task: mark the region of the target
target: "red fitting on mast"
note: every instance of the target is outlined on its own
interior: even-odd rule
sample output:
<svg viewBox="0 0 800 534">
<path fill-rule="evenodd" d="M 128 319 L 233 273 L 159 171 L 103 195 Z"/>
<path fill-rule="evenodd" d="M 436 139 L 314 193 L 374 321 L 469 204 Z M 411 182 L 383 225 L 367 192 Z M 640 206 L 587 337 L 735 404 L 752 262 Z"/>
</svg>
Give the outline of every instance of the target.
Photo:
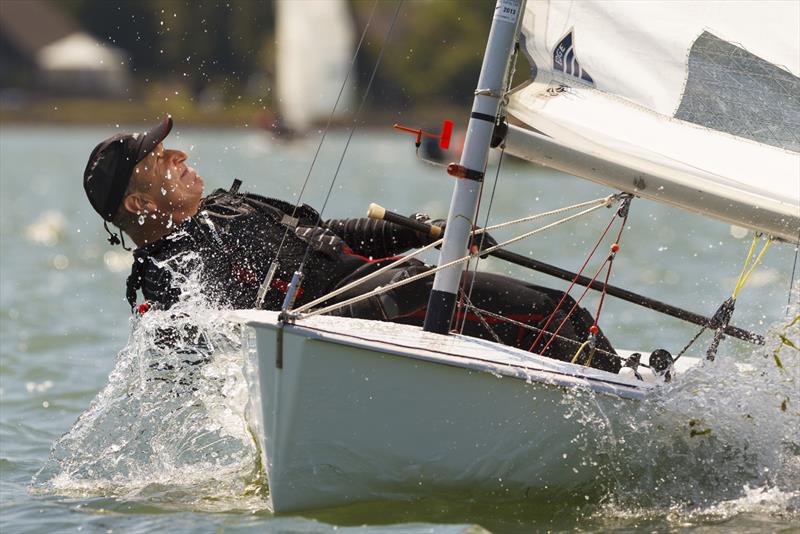
<svg viewBox="0 0 800 534">
<path fill-rule="evenodd" d="M 451 163 L 447 165 L 447 173 L 452 176 L 459 178 L 465 178 L 467 175 L 467 169 L 463 166 L 457 163 Z"/>
</svg>

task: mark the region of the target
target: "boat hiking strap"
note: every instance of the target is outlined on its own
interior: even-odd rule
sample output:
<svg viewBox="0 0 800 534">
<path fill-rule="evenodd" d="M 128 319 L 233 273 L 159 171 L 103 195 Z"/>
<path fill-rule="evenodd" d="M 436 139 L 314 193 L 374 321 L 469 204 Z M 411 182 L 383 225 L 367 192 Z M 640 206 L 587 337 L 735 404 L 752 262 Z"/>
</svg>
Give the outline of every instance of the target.
<svg viewBox="0 0 800 534">
<path fill-rule="evenodd" d="M 498 224 L 476 231 L 476 234 L 530 221 L 549 216 L 561 214 L 568 211 L 589 206 L 588 208 L 574 215 L 564 218 L 480 252 L 484 254 L 501 248 L 509 244 L 549 229 L 611 204 L 616 200 L 616 194 L 596 199 Z M 348 284 L 291 311 L 296 315 L 309 310 L 315 306 L 368 281 L 388 270 L 406 262 L 420 254 L 442 243 L 441 238 L 407 255 L 403 256 L 372 273 Z M 311 316 L 326 313 L 395 288 L 414 281 L 449 267 L 470 259 L 474 255 L 469 255 L 442 266 L 430 270 L 415 276 L 374 290 L 370 292 L 307 314 Z"/>
</svg>

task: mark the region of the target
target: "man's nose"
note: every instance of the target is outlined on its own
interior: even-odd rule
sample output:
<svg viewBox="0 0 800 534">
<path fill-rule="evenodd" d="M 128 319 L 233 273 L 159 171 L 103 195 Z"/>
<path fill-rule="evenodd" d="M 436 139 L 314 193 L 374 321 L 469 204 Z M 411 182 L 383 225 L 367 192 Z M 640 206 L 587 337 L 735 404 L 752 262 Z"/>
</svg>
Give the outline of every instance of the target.
<svg viewBox="0 0 800 534">
<path fill-rule="evenodd" d="M 174 150 L 170 150 L 170 158 L 176 165 L 186 160 L 188 156 L 186 153 L 180 150 L 176 150 L 172 149 Z"/>
</svg>

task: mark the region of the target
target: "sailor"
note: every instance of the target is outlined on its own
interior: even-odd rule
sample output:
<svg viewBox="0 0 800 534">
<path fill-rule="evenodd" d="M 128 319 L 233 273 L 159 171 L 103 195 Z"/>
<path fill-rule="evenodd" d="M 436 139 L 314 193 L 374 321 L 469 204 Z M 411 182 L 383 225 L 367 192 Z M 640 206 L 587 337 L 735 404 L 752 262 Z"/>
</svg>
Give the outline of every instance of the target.
<svg viewBox="0 0 800 534">
<path fill-rule="evenodd" d="M 238 179 L 230 190 L 219 189 L 203 198 L 203 180 L 189 164 L 183 151 L 165 148 L 163 142 L 174 124 L 170 116 L 145 133 L 119 133 L 99 143 L 91 153 L 84 174 L 84 187 L 90 203 L 103 219 L 111 244 L 125 245 L 123 231 L 136 243 L 132 271 L 127 281 L 127 298 L 133 310 L 144 309 L 136 305 L 138 289 L 148 305 L 168 309 L 179 300 L 191 275 L 199 276 L 203 294 L 215 305 L 236 309 L 257 308 L 279 310 L 293 274 L 305 256 L 304 279 L 295 305 L 306 303 L 378 269 L 405 251 L 428 244 L 430 237 L 391 222 L 364 218 L 320 221 L 318 212 L 306 205 L 296 206 L 281 200 L 240 192 Z M 541 327 L 553 312 L 564 293 L 495 274 L 477 273 L 466 275 L 471 311 L 455 318 L 464 324 L 464 334 L 541 352 L 550 336 L 539 336 L 537 347 L 531 347 Z M 434 277 L 430 276 L 332 312 L 340 315 L 421 325 Z M 588 336 L 593 319 L 585 309 L 576 308 L 544 353 L 557 359 L 570 360 Z M 415 259 L 331 300 L 338 303 L 354 295 L 432 268 Z M 616 373 L 621 365 L 603 332 L 595 333 L 592 366 Z M 575 303 L 567 296 L 547 330 L 555 330 Z M 109 221 L 120 230 L 119 236 L 108 229 Z M 484 247 L 496 244 L 490 237 L 483 242 Z M 430 222 L 425 215 L 414 215 L 419 220 Z"/>
</svg>

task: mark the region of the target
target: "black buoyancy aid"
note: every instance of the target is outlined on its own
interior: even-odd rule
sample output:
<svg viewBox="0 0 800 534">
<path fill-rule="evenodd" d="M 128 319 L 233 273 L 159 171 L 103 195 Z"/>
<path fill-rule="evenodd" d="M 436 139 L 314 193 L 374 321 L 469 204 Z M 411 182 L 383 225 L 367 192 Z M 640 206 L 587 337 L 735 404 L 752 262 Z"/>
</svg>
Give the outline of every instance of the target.
<svg viewBox="0 0 800 534">
<path fill-rule="evenodd" d="M 135 250 L 132 272 L 128 278 L 127 297 L 131 307 L 135 305 L 137 289 L 141 289 L 145 299 L 166 308 L 172 306 L 181 295 L 180 281 L 175 276 L 187 276 L 196 269 L 200 269 L 205 294 L 218 304 L 238 309 L 252 308 L 279 309 L 291 279 L 310 247 L 304 268 L 305 278 L 296 302 L 302 304 L 325 294 L 340 280 L 362 265 L 364 261 L 347 253 L 342 240 L 332 232 L 320 227 L 309 233 L 308 228 L 315 228 L 319 221 L 319 213 L 308 205 L 295 206 L 287 202 L 249 193 L 239 193 L 237 180 L 229 191 L 217 189 L 203 200 L 196 215 L 184 222 L 171 234 Z M 256 302 L 256 297 L 276 256 L 278 265 L 261 302 Z"/>
</svg>

